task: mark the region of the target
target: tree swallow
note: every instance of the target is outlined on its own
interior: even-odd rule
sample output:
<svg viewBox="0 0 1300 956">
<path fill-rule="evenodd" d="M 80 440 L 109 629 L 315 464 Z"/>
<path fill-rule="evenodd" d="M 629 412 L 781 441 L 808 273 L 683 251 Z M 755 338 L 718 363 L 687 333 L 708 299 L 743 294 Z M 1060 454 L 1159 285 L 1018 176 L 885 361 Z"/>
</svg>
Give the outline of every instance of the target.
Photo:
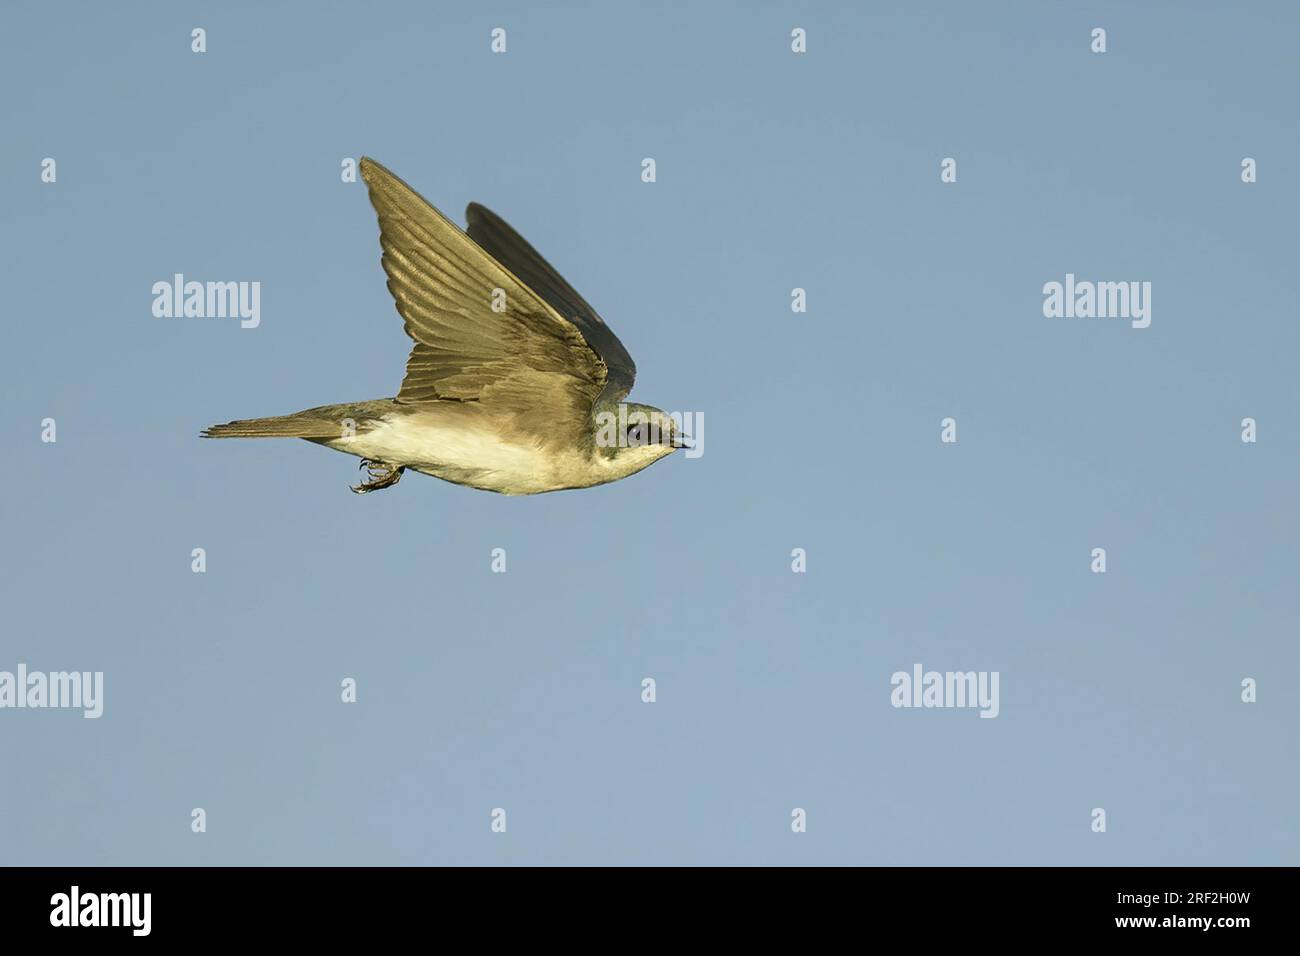
<svg viewBox="0 0 1300 956">
<path fill-rule="evenodd" d="M 287 416 L 239 420 L 206 428 L 202 437 L 297 437 L 360 457 L 369 479 L 351 489 L 360 494 L 395 485 L 407 468 L 454 483 L 505 494 L 530 494 L 598 485 L 630 476 L 686 444 L 673 417 L 652 406 L 622 403 L 634 383 L 635 366 L 624 346 L 587 302 L 507 223 L 477 202 L 468 205 L 464 232 L 380 163 L 363 157 L 359 165 L 379 220 L 382 263 L 396 307 L 414 344 L 397 397 L 312 408 Z"/>
</svg>

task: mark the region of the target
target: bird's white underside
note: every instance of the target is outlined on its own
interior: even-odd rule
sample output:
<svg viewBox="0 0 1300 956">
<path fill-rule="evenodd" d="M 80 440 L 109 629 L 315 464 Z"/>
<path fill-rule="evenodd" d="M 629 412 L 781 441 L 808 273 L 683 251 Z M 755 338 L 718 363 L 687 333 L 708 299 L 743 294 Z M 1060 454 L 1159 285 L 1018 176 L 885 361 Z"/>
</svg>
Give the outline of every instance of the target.
<svg viewBox="0 0 1300 956">
<path fill-rule="evenodd" d="M 448 422 L 434 416 L 408 415 L 389 415 L 350 439 L 327 442 L 328 447 L 364 458 L 400 466 L 460 484 L 506 494 L 533 494 L 567 488 L 587 487 L 611 481 L 643 469 L 659 456 L 653 449 L 625 456 L 617 464 L 599 454 L 587 455 L 576 449 L 567 454 L 522 444 L 493 429 L 484 427 L 482 421 Z"/>
<path fill-rule="evenodd" d="M 464 484 L 467 476 L 474 475 L 474 486 L 500 492 L 522 494 L 545 490 L 550 487 L 553 464 L 541 450 L 508 442 L 491 430 L 447 425 L 415 416 L 389 416 L 351 439 L 330 443 L 330 447 L 365 458 L 404 467 Z"/>
<path fill-rule="evenodd" d="M 524 444 L 472 417 L 448 420 L 439 415 L 399 414 L 386 416 L 351 439 L 327 442 L 328 447 L 360 457 L 410 469 L 459 484 L 506 494 L 524 495 L 571 488 L 582 488 L 617 480 L 641 470 L 672 450 L 664 445 L 622 449 L 616 458 L 576 447 L 566 451 Z"/>
</svg>

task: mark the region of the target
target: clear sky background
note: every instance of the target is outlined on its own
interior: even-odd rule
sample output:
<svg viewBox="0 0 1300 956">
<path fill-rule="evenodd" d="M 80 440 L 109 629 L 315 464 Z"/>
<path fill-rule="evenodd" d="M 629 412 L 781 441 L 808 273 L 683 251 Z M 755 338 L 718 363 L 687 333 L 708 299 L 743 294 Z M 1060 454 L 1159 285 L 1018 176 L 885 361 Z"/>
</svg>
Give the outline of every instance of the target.
<svg viewBox="0 0 1300 956">
<path fill-rule="evenodd" d="M 104 671 L 104 712 L 0 710 L 0 864 L 1285 864 L 1300 853 L 1297 426 L 1297 5 L 1290 3 L 710 3 L 688 4 L 519 3 L 5 5 L 0 21 L 3 134 L 0 169 L 5 474 L 0 669 Z M 474 199 L 506 216 L 602 312 L 639 364 L 633 400 L 705 414 L 705 451 L 593 490 L 508 499 L 409 473 L 397 488 L 356 498 L 356 460 L 300 441 L 201 441 L 206 424 L 396 394 L 409 344 L 383 282 L 375 219 L 362 185 L 340 182 L 341 160 L 376 157 L 456 220 Z M 890 707 L 890 674 L 919 662 L 928 669 L 999 671 L 1001 716 Z M 261 324 L 153 317 L 151 285 L 180 271 L 192 279 L 261 281 Z M 1043 317 L 1044 282 L 1083 279 L 1152 282 L 1152 323 Z M 1258 183 L 1240 182 L 1242 157 L 1258 160 Z M 808 53 L 790 52 L 791 28 L 807 29 Z M 942 158 L 958 159 L 958 182 L 940 183 Z M 208 53 L 190 52 L 191 28 L 206 28 Z M 1108 572 L 1090 573 L 1092 548 L 1107 548 Z M 959 442 L 940 443 L 940 419 L 952 416 Z M 40 182 L 42 158 L 57 159 L 57 183 Z M 1096 26 L 1108 30 L 1108 53 L 1088 49 Z M 808 312 L 791 313 L 792 288 L 807 289 Z M 791 573 L 791 549 L 807 549 L 807 573 Z M 57 444 L 40 442 L 43 418 L 57 419 Z M 344 677 L 357 679 L 358 702 L 339 701 Z M 496 26 L 507 29 L 508 53 L 488 49 Z M 1258 420 L 1258 443 L 1239 440 L 1246 416 Z M 1258 703 L 1240 701 L 1245 677 L 1258 680 Z M 490 832 L 494 807 L 507 809 L 507 833 Z M 641 702 L 642 678 L 657 680 L 657 703 Z M 658 182 L 641 182 L 642 158 L 656 159 Z M 496 547 L 507 549 L 508 573 L 489 570 Z M 207 833 L 190 832 L 194 807 L 207 811 Z M 807 833 L 790 831 L 794 807 L 807 810 Z M 1094 807 L 1107 810 L 1107 833 L 1091 832 Z"/>
</svg>

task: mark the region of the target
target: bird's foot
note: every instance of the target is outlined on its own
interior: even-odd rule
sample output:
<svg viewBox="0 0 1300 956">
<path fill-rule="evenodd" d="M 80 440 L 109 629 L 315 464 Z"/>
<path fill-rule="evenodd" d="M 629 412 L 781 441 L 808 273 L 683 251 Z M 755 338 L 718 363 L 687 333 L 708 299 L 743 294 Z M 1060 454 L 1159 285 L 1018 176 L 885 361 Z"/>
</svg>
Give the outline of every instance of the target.
<svg viewBox="0 0 1300 956">
<path fill-rule="evenodd" d="M 400 479 L 404 471 L 404 466 L 394 466 L 381 462 L 363 458 L 359 467 L 368 471 L 369 480 L 351 488 L 354 493 L 363 494 L 395 485 Z"/>
</svg>

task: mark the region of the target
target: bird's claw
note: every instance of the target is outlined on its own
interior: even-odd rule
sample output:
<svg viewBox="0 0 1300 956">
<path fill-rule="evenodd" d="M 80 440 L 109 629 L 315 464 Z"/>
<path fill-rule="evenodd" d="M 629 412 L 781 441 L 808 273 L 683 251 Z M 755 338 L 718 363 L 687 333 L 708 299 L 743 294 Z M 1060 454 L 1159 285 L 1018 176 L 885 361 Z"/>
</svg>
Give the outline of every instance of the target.
<svg viewBox="0 0 1300 956">
<path fill-rule="evenodd" d="M 350 488 L 355 494 L 363 494 L 376 490 L 389 487 L 397 483 L 404 471 L 404 466 L 393 466 L 382 462 L 369 459 L 362 459 L 359 468 L 367 470 L 369 480 Z"/>
</svg>

